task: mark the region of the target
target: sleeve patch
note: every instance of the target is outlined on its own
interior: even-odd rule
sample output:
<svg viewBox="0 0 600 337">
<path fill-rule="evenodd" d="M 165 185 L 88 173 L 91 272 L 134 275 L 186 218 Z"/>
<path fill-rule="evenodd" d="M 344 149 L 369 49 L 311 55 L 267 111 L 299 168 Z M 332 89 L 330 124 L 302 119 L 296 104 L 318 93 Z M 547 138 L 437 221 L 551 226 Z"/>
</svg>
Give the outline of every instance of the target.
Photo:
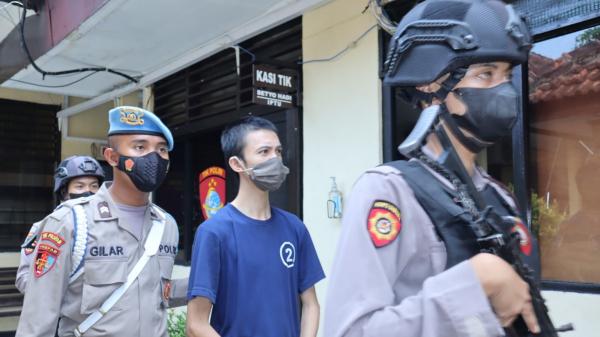
<svg viewBox="0 0 600 337">
<path fill-rule="evenodd" d="M 35 261 L 34 268 L 34 274 L 37 279 L 42 276 L 52 269 L 56 263 L 56 261 L 60 252 L 58 249 L 46 244 L 39 244 Z"/>
<path fill-rule="evenodd" d="M 41 241 L 46 241 L 54 243 L 59 249 L 65 242 L 65 241 L 61 236 L 56 233 L 52 232 L 42 232 L 41 235 Z"/>
<path fill-rule="evenodd" d="M 531 256 L 532 246 L 531 237 L 529 231 L 519 218 L 510 217 L 514 219 L 514 225 L 511 230 L 511 232 L 518 232 L 520 239 L 520 246 L 521 252 L 527 256 Z"/>
<path fill-rule="evenodd" d="M 22 247 L 25 255 L 30 255 L 35 249 L 35 247 L 37 243 L 37 239 L 32 239 L 34 240 L 30 240 L 29 243 Z"/>
<path fill-rule="evenodd" d="M 171 285 L 171 281 L 165 281 L 165 283 L 163 289 L 163 299 L 167 302 L 168 302 L 171 296 L 171 291 L 172 287 Z"/>
<path fill-rule="evenodd" d="M 400 232 L 402 227 L 401 218 L 401 213 L 397 207 L 390 202 L 377 200 L 370 209 L 367 221 L 367 228 L 372 241 L 376 248 L 380 248 L 389 244 L 395 240 Z"/>
</svg>

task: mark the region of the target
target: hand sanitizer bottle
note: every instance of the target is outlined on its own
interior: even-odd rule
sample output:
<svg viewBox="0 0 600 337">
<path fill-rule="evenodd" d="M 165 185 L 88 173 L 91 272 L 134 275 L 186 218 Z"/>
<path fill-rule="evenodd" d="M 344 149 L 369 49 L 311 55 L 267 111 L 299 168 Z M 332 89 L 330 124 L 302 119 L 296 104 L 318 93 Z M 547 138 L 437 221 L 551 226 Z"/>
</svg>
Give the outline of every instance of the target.
<svg viewBox="0 0 600 337">
<path fill-rule="evenodd" d="M 328 196 L 329 197 L 328 202 L 328 218 L 341 218 L 342 214 L 342 197 L 340 192 L 337 188 L 335 177 L 330 177 L 332 181 L 331 189 Z"/>
</svg>

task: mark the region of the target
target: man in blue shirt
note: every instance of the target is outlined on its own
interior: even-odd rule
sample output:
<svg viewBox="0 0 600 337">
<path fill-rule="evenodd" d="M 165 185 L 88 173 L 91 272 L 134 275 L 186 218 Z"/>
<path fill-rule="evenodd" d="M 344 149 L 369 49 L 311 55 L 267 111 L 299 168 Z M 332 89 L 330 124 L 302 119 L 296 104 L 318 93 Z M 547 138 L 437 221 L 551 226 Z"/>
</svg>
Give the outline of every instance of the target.
<svg viewBox="0 0 600 337">
<path fill-rule="evenodd" d="M 224 130 L 221 139 L 222 149 L 231 169 L 239 175 L 240 185 L 236 198 L 198 228 L 194 243 L 188 293 L 188 309 L 187 330 L 188 336 L 255 337 L 315 337 L 317 332 L 320 310 L 313 285 L 325 277 L 307 228 L 295 215 L 269 205 L 269 192 L 278 190 L 290 170 L 282 163 L 282 147 L 277 134 L 277 129 L 270 121 L 256 117 L 248 117 Z"/>
</svg>

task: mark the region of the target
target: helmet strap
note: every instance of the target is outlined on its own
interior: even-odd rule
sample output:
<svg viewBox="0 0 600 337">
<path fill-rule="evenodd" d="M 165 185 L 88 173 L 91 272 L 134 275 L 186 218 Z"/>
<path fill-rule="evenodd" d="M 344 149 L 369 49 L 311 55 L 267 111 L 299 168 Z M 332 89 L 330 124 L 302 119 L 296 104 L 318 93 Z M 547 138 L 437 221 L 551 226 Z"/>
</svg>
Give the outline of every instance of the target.
<svg viewBox="0 0 600 337">
<path fill-rule="evenodd" d="M 475 138 L 471 137 L 467 137 L 457 124 L 456 120 L 452 116 L 444 104 L 440 105 L 442 107 L 440 116 L 441 118 L 449 128 L 451 132 L 459 141 L 462 144 L 472 153 L 478 153 L 485 148 L 485 144 Z"/>
<path fill-rule="evenodd" d="M 445 80 L 440 83 L 440 89 L 439 89 L 431 95 L 436 98 L 437 98 L 443 102 L 447 97 L 447 96 L 454 88 L 464 77 L 467 71 L 467 68 L 458 68 L 453 70 Z"/>
<path fill-rule="evenodd" d="M 419 102 L 427 102 L 428 104 L 432 104 L 433 99 L 436 98 L 443 102 L 444 102 L 447 96 L 462 79 L 466 75 L 467 68 L 458 68 L 451 72 L 447 78 L 439 84 L 440 88 L 435 92 L 424 92 L 417 89 L 413 87 L 409 88 L 404 88 L 403 98 L 410 101 L 414 106 L 419 106 Z"/>
</svg>

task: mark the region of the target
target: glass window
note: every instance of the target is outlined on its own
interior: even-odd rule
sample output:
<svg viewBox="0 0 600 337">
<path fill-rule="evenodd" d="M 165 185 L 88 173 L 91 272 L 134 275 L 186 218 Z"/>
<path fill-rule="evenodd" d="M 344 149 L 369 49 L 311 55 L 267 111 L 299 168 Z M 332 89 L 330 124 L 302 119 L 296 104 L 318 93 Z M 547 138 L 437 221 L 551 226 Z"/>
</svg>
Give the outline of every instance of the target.
<svg viewBox="0 0 600 337">
<path fill-rule="evenodd" d="M 529 156 L 531 164 L 530 179 L 533 185 L 532 202 L 532 227 L 539 237 L 542 262 L 542 277 L 547 280 L 600 283 L 600 26 L 598 26 L 536 43 L 533 48 L 529 62 L 529 92 L 530 108 L 529 123 L 530 141 Z"/>
</svg>

